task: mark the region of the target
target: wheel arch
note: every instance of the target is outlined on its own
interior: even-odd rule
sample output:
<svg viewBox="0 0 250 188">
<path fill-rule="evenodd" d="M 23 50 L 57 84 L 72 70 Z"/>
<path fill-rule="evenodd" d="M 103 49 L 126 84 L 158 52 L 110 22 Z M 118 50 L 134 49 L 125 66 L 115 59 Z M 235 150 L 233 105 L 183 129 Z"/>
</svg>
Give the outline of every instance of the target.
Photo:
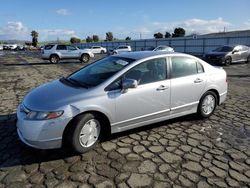
<svg viewBox="0 0 250 188">
<path fill-rule="evenodd" d="M 84 53 L 81 53 L 81 57 L 84 55 L 88 55 L 90 58 L 90 54 L 86 52 L 82 52 Z"/>
<path fill-rule="evenodd" d="M 54 55 L 58 56 L 59 58 L 60 59 L 61 59 L 60 55 L 56 53 L 51 53 L 53 54 L 50 54 L 49 58 L 50 58 Z"/>
<path fill-rule="evenodd" d="M 220 103 L 220 96 L 218 90 L 217 90 L 213 88 L 214 89 L 210 89 L 205 92 L 204 93 L 204 94 L 209 91 L 213 92 L 214 93 L 215 93 L 217 100 L 216 102 L 218 106 Z"/>
<path fill-rule="evenodd" d="M 73 123 L 76 123 L 79 117 L 85 114 L 90 113 L 98 115 L 103 121 L 102 125 L 105 125 L 102 128 L 102 133 L 104 133 L 104 135 L 101 135 L 101 137 L 110 135 L 111 133 L 111 124 L 109 119 L 107 115 L 102 112 L 95 110 L 89 110 L 80 113 L 73 117 L 68 123 L 64 129 L 62 139 L 62 146 L 68 145 L 67 140 L 69 131 Z"/>
</svg>

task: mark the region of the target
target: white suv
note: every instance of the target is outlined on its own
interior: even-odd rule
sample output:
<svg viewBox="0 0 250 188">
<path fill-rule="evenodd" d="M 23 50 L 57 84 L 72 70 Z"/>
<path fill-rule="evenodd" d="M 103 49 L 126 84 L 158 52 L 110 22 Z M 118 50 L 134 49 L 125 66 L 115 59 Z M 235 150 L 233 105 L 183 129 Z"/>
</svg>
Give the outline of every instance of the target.
<svg viewBox="0 0 250 188">
<path fill-rule="evenodd" d="M 42 58 L 46 60 L 50 60 L 51 63 L 57 63 L 61 60 L 68 59 L 78 59 L 82 62 L 86 63 L 90 60 L 89 59 L 94 57 L 94 55 L 90 50 L 86 49 L 81 50 L 74 46 L 70 45 L 52 44 L 44 46 L 44 47 L 42 51 Z"/>
<path fill-rule="evenodd" d="M 117 54 L 123 52 L 131 52 L 132 51 L 131 46 L 127 45 L 121 45 L 117 47 L 113 50 L 111 50 L 111 54 Z"/>
<path fill-rule="evenodd" d="M 102 54 L 107 53 L 107 49 L 103 47 L 99 46 L 93 46 L 90 48 L 88 48 L 88 50 L 95 54 L 96 53 L 101 53 Z"/>
</svg>

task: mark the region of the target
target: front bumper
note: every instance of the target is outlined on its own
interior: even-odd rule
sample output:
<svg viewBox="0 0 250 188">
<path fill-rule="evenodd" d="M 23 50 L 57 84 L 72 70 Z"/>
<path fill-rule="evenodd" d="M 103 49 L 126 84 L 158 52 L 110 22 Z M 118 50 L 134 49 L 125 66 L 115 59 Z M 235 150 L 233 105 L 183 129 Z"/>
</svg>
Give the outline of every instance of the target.
<svg viewBox="0 0 250 188">
<path fill-rule="evenodd" d="M 34 148 L 41 149 L 51 149 L 60 148 L 62 144 L 62 138 L 60 138 L 52 140 L 35 141 L 29 140 L 24 138 L 22 134 L 18 128 L 17 127 L 17 132 L 20 140 L 27 145 Z"/>
<path fill-rule="evenodd" d="M 214 57 L 210 56 L 212 57 L 209 56 L 204 59 L 210 64 L 223 65 L 225 64 L 224 57 Z"/>
<path fill-rule="evenodd" d="M 27 120 L 26 117 L 26 113 L 20 111 L 20 107 L 18 107 L 17 112 L 17 132 L 19 137 L 21 141 L 30 146 L 35 148 L 42 149 L 49 149 L 60 148 L 62 145 L 62 140 L 63 132 L 70 119 L 65 118 L 61 117 L 55 119 L 47 120 Z"/>
</svg>

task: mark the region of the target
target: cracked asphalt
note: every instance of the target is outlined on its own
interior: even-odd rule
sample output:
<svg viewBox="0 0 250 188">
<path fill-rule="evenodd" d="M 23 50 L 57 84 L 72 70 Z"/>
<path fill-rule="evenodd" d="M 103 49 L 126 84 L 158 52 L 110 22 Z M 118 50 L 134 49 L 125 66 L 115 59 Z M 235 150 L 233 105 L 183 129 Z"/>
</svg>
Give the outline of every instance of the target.
<svg viewBox="0 0 250 188">
<path fill-rule="evenodd" d="M 229 92 L 226 102 L 218 108 L 210 118 L 205 120 L 199 120 L 193 115 L 186 116 L 113 135 L 108 140 L 98 144 L 94 149 L 84 154 L 80 155 L 61 149 L 53 150 L 37 150 L 26 146 L 18 139 L 15 126 L 15 111 L 17 106 L 22 100 L 24 95 L 33 88 L 45 82 L 67 75 L 83 66 L 80 62 L 64 62 L 54 65 L 40 59 L 37 52 L 0 52 L 0 187 L 76 187 L 86 188 L 91 187 L 103 188 L 118 187 L 122 188 L 131 187 L 196 187 L 200 188 L 211 187 L 250 187 L 250 64 L 239 64 L 224 68 L 228 73 Z"/>
</svg>

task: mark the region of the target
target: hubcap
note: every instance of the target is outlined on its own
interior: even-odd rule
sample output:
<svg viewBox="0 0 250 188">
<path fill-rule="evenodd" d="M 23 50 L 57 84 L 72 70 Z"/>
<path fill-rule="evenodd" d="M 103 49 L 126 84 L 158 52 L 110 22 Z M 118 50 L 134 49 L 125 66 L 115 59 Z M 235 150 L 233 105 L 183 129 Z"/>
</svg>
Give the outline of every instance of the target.
<svg viewBox="0 0 250 188">
<path fill-rule="evenodd" d="M 79 136 L 79 140 L 82 147 L 89 147 L 93 145 L 97 140 L 99 136 L 100 132 L 100 126 L 98 122 L 94 119 L 92 119 L 87 122 L 86 122 L 82 128 Z"/>
<path fill-rule="evenodd" d="M 57 62 L 57 57 L 53 56 L 51 60 L 54 64 L 55 63 Z"/>
<path fill-rule="evenodd" d="M 83 58 L 82 58 L 84 62 L 88 61 L 88 57 L 87 56 L 83 56 Z"/>
<path fill-rule="evenodd" d="M 215 97 L 212 95 L 208 95 L 203 99 L 202 106 L 202 110 L 205 115 L 208 115 L 212 113 L 215 107 Z"/>
</svg>

